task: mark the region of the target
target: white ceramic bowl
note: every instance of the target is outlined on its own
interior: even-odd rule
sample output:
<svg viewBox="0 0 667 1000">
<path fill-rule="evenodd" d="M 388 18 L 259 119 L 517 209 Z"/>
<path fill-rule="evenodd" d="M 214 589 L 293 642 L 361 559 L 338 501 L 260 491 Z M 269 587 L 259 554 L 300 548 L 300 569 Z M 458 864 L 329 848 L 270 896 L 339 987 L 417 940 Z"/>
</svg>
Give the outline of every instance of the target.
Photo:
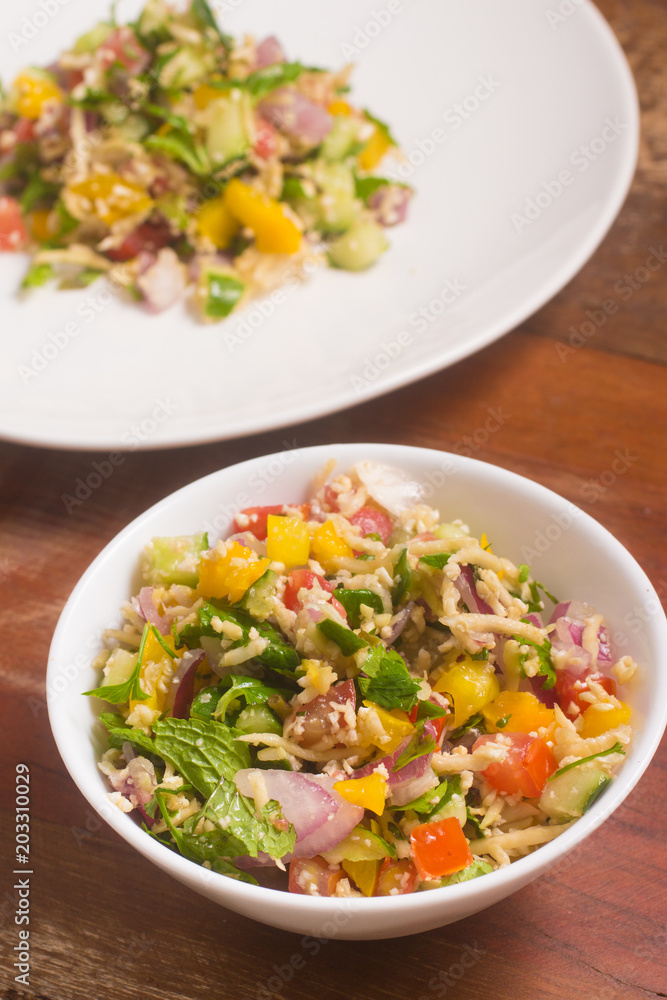
<svg viewBox="0 0 667 1000">
<path fill-rule="evenodd" d="M 256 458 L 205 477 L 167 497 L 132 522 L 98 556 L 76 586 L 63 611 L 52 642 L 47 677 L 49 716 L 58 748 L 74 781 L 97 813 L 142 854 L 184 884 L 232 910 L 268 924 L 302 934 L 349 939 L 376 939 L 412 934 L 456 921 L 504 898 L 567 856 L 619 806 L 648 766 L 667 722 L 667 672 L 662 661 L 667 642 L 667 622 L 649 580 L 628 552 L 602 526 L 571 503 L 533 482 L 492 465 L 439 451 L 392 445 L 349 444 L 321 446 Z M 138 555 L 151 536 L 192 533 L 207 528 L 213 537 L 226 531 L 236 510 L 255 503 L 268 504 L 305 498 L 312 475 L 332 456 L 342 472 L 362 458 L 372 458 L 404 469 L 426 486 L 429 501 L 447 521 L 460 516 L 478 537 L 485 530 L 498 552 L 518 562 L 529 562 L 534 575 L 559 597 L 592 603 L 609 621 L 619 655 L 628 652 L 641 664 L 641 675 L 623 693 L 633 708 L 637 735 L 616 780 L 583 818 L 559 838 L 503 869 L 449 888 L 395 897 L 339 899 L 313 898 L 241 883 L 205 870 L 149 838 L 130 818 L 108 802 L 106 786 L 96 765 L 100 753 L 94 707 L 81 693 L 98 683 L 90 664 L 104 628 L 119 621 L 118 607 L 138 588 Z"/>
</svg>

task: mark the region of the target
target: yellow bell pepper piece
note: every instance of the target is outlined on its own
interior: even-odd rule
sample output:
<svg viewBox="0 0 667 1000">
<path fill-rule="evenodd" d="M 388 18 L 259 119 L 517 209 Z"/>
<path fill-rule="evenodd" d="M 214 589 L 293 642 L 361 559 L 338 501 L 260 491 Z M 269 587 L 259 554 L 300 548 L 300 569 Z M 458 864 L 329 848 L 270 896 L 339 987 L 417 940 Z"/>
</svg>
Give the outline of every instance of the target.
<svg viewBox="0 0 667 1000">
<path fill-rule="evenodd" d="M 311 556 L 318 561 L 327 572 L 334 572 L 338 567 L 338 559 L 352 557 L 353 551 L 346 541 L 338 534 L 332 521 L 328 519 L 318 527 L 314 533 L 311 544 Z"/>
<path fill-rule="evenodd" d="M 270 559 L 283 563 L 288 570 L 307 563 L 310 552 L 310 538 L 307 523 L 297 516 L 282 516 L 269 514 L 267 518 L 267 554 Z"/>
<path fill-rule="evenodd" d="M 50 239 L 52 234 L 49 222 L 51 215 L 51 210 L 47 209 L 39 209 L 32 212 L 29 218 L 31 230 L 34 236 L 38 241 L 43 242 Z"/>
<path fill-rule="evenodd" d="M 387 137 L 385 133 L 375 125 L 375 129 L 365 147 L 358 156 L 358 163 L 362 170 L 369 171 L 376 168 L 392 145 L 391 141 Z"/>
<path fill-rule="evenodd" d="M 528 692 L 510 691 L 504 691 L 496 699 L 482 708 L 482 713 L 485 719 L 488 732 L 492 733 L 500 731 L 529 733 L 548 726 L 555 721 L 554 711 L 541 703 L 536 696 Z M 504 719 L 508 719 L 504 726 L 498 727 L 497 723 Z"/>
<path fill-rule="evenodd" d="M 170 676 L 173 672 L 173 660 L 155 636 L 153 631 L 149 629 L 143 652 L 139 676 L 142 690 L 150 696 L 144 699 L 129 699 L 130 712 L 138 705 L 143 705 L 155 711 L 162 712 L 165 706 L 167 691 L 162 689 L 160 682 L 165 675 Z M 176 643 L 171 635 L 161 637 L 165 644 L 174 652 Z"/>
<path fill-rule="evenodd" d="M 439 693 L 446 693 L 454 703 L 454 727 L 457 728 L 462 725 L 472 716 L 500 695 L 500 687 L 492 666 L 484 661 L 475 661 L 467 656 L 463 660 L 454 664 L 441 675 L 433 689 Z"/>
<path fill-rule="evenodd" d="M 193 91 L 193 97 L 196 107 L 201 110 L 207 107 L 212 101 L 216 100 L 225 95 L 225 90 L 206 84 L 201 84 Z"/>
<path fill-rule="evenodd" d="M 629 722 L 631 715 L 631 709 L 626 703 L 620 702 L 618 708 L 614 707 L 608 710 L 601 710 L 592 705 L 583 712 L 582 719 L 583 726 L 579 734 L 585 739 L 599 736 L 612 729 Z"/>
<path fill-rule="evenodd" d="M 388 711 L 370 700 L 364 700 L 364 707 L 374 709 L 378 717 L 384 731 L 389 740 L 381 743 L 381 736 L 376 736 L 372 733 L 368 733 L 368 742 L 376 746 L 386 754 L 392 753 L 405 738 L 414 732 L 414 727 L 406 713 L 398 709 Z M 363 723 L 360 729 L 363 737 Z"/>
<path fill-rule="evenodd" d="M 329 104 L 328 111 L 331 115 L 338 115 L 349 116 L 352 110 L 349 104 L 345 101 L 340 99 L 336 99 Z"/>
<path fill-rule="evenodd" d="M 298 250 L 301 242 L 301 232 L 294 222 L 286 215 L 282 204 L 236 178 L 232 178 L 226 186 L 223 197 L 228 210 L 242 225 L 251 229 L 255 235 L 257 249 L 262 252 L 293 254 Z"/>
<path fill-rule="evenodd" d="M 114 172 L 107 174 L 97 174 L 83 181 L 70 185 L 69 189 L 72 193 L 86 198 L 92 202 L 95 214 L 109 226 L 128 216 L 147 213 L 153 205 L 153 201 L 142 187 L 135 182 L 126 180 Z"/>
<path fill-rule="evenodd" d="M 341 865 L 345 871 L 352 879 L 357 887 L 364 896 L 371 897 L 374 893 L 381 861 L 377 860 L 355 861 L 344 860 Z"/>
<path fill-rule="evenodd" d="M 336 781 L 333 787 L 343 799 L 352 804 L 361 806 L 365 809 L 369 809 L 379 815 L 384 811 L 387 789 L 386 779 L 380 774 L 376 772 L 362 778 Z"/>
<path fill-rule="evenodd" d="M 218 249 L 224 249 L 229 246 L 240 227 L 239 222 L 230 213 L 225 203 L 224 196 L 221 195 L 203 203 L 197 213 L 197 227 L 200 233 L 208 237 Z"/>
<path fill-rule="evenodd" d="M 20 73 L 14 82 L 10 96 L 10 102 L 20 116 L 33 120 L 38 120 L 47 102 L 62 104 L 64 100 L 63 93 L 54 81 L 46 76 L 34 75 L 28 71 Z"/>
<path fill-rule="evenodd" d="M 258 559 L 253 550 L 234 541 L 223 554 L 214 551 L 210 554 L 204 553 L 199 560 L 199 578 L 198 591 L 201 596 L 212 598 L 228 598 L 231 604 L 238 602 L 253 583 L 261 577 L 268 567 L 270 560 L 266 558 Z"/>
</svg>

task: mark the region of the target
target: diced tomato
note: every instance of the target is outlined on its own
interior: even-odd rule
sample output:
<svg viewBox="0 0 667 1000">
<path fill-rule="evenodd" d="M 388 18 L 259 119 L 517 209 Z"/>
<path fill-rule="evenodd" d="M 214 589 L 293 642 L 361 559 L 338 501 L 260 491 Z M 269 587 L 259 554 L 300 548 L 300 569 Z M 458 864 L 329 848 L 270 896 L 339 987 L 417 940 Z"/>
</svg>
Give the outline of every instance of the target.
<svg viewBox="0 0 667 1000">
<path fill-rule="evenodd" d="M 481 772 L 483 776 L 493 787 L 509 795 L 518 795 L 533 799 L 540 795 L 547 780 L 557 770 L 557 762 L 552 752 L 542 740 L 523 733 L 509 732 L 502 735 L 502 743 L 507 746 L 507 753 L 504 760 L 491 764 Z M 473 752 L 487 742 L 499 742 L 497 735 L 483 735 L 478 738 L 473 747 Z"/>
<path fill-rule="evenodd" d="M 593 680 L 600 684 L 608 694 L 616 696 L 616 684 L 613 679 L 605 676 L 599 671 L 594 672 L 586 671 L 581 673 L 568 669 L 558 670 L 555 688 L 557 693 L 560 706 L 565 714 L 573 720 L 590 706 L 590 703 L 580 696 L 588 691 L 588 681 Z M 576 706 L 575 711 L 570 707 Z"/>
<path fill-rule="evenodd" d="M 297 858 L 291 861 L 289 867 L 289 891 L 293 893 L 328 897 L 334 895 L 337 884 L 346 876 L 340 865 L 329 865 L 320 855 L 312 858 Z"/>
<path fill-rule="evenodd" d="M 434 879 L 449 875 L 462 870 L 472 864 L 474 859 L 458 818 L 452 816 L 442 820 L 418 825 L 412 830 L 410 837 L 412 852 L 418 871 L 423 879 Z"/>
<path fill-rule="evenodd" d="M 134 75 L 142 73 L 148 65 L 151 57 L 147 50 L 143 48 L 133 30 L 126 26 L 114 30 L 109 34 L 100 47 L 100 60 L 103 69 L 107 69 L 117 62 L 121 64 L 130 74 Z"/>
<path fill-rule="evenodd" d="M 28 242 L 28 234 L 18 202 L 14 198 L 2 196 L 0 200 L 0 250 L 15 251 L 20 249 Z"/>
<path fill-rule="evenodd" d="M 18 143 L 28 143 L 35 140 L 35 121 L 27 118 L 20 118 L 15 124 L 13 128 Z"/>
<path fill-rule="evenodd" d="M 298 742 L 305 747 L 312 746 L 319 742 L 322 737 L 330 733 L 334 723 L 332 717 L 334 713 L 339 725 L 343 722 L 341 715 L 332 708 L 333 705 L 340 705 L 351 704 L 353 711 L 356 707 L 356 692 L 353 680 L 348 680 L 332 686 L 325 695 L 319 695 L 306 704 L 304 716 L 300 716 Z"/>
<path fill-rule="evenodd" d="M 411 540 L 428 541 L 432 541 L 437 540 L 437 536 L 433 533 L 429 531 L 425 531 L 418 534 Z"/>
<path fill-rule="evenodd" d="M 299 612 L 301 605 L 298 598 L 299 591 L 303 589 L 312 589 L 316 581 L 328 593 L 333 594 L 335 585 L 332 581 L 328 581 L 322 576 L 305 569 L 295 569 L 290 574 L 284 591 L 283 600 L 285 605 L 290 611 Z M 343 606 L 336 598 L 332 596 L 331 604 L 343 619 L 347 620 L 347 614 Z"/>
<path fill-rule="evenodd" d="M 368 506 L 364 506 L 349 518 L 350 523 L 360 528 L 362 537 L 369 534 L 378 534 L 381 538 L 384 545 L 387 545 L 389 539 L 393 531 L 394 526 L 391 518 L 384 512 L 376 508 Z"/>
<path fill-rule="evenodd" d="M 167 245 L 172 235 L 167 220 L 153 223 L 143 223 L 130 233 L 118 247 L 107 251 L 107 256 L 114 261 L 123 262 L 132 259 L 142 252 L 150 252 L 155 253 Z"/>
<path fill-rule="evenodd" d="M 256 155 L 263 159 L 268 159 L 277 152 L 277 133 L 273 126 L 268 122 L 261 118 L 257 124 L 257 136 L 253 150 Z"/>
<path fill-rule="evenodd" d="M 276 505 L 250 507 L 241 510 L 234 520 L 234 533 L 249 531 L 259 540 L 264 541 L 267 537 L 267 519 L 270 514 L 277 515 L 284 514 L 287 507 L 300 510 L 305 520 L 309 517 L 310 508 L 308 504 L 282 504 Z"/>
<path fill-rule="evenodd" d="M 413 893 L 418 871 L 410 859 L 397 859 L 385 858 L 380 868 L 374 894 L 376 896 L 383 896 Z"/>
</svg>

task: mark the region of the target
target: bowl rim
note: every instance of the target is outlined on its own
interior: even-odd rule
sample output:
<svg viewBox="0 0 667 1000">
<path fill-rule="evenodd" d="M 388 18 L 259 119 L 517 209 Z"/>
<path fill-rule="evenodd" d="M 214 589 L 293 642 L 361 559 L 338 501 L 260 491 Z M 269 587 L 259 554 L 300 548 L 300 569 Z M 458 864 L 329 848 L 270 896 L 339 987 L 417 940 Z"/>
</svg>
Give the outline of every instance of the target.
<svg viewBox="0 0 667 1000">
<path fill-rule="evenodd" d="M 258 907 L 303 913 L 304 907 L 321 916 L 343 910 L 361 912 L 371 918 L 395 910 L 407 919 L 414 910 L 422 915 L 447 909 L 446 900 L 459 901 L 485 896 L 493 889 L 498 899 L 509 894 L 507 887 L 516 882 L 517 888 L 533 879 L 577 847 L 619 807 L 649 766 L 667 725 L 667 670 L 656 674 L 665 689 L 665 698 L 653 698 L 628 757 L 611 786 L 592 808 L 565 832 L 528 855 L 484 877 L 446 887 L 446 893 L 438 890 L 386 897 L 312 897 L 245 883 L 210 871 L 152 839 L 131 818 L 109 802 L 102 774 L 93 788 L 88 765 L 72 758 L 64 714 L 58 707 L 61 698 L 49 698 L 50 682 L 61 660 L 59 650 L 72 628 L 76 629 L 77 607 L 80 596 L 109 560 L 116 558 L 119 549 L 159 512 L 176 506 L 191 492 L 285 454 L 276 451 L 239 462 L 200 477 L 157 501 L 118 532 L 102 549 L 81 576 L 64 605 L 51 641 L 46 677 L 49 721 L 58 750 L 71 778 L 98 815 L 127 842 L 163 870 L 230 909 L 254 901 Z M 503 482 L 508 488 L 522 492 L 529 503 L 549 501 L 555 508 L 576 507 L 577 519 L 594 542 L 611 550 L 633 578 L 633 586 L 658 602 L 661 611 L 646 623 L 648 646 L 656 651 L 667 646 L 667 620 L 652 583 L 629 551 L 601 524 L 570 501 L 536 481 L 494 464 L 443 450 L 398 444 L 357 442 L 308 446 L 291 451 L 308 471 L 304 477 L 304 487 L 326 460 L 334 456 L 348 467 L 364 457 L 401 467 L 402 455 L 414 461 L 427 459 L 452 462 L 456 473 L 478 473 Z M 82 671 L 77 684 L 70 685 L 70 698 L 80 696 L 86 671 Z"/>
</svg>

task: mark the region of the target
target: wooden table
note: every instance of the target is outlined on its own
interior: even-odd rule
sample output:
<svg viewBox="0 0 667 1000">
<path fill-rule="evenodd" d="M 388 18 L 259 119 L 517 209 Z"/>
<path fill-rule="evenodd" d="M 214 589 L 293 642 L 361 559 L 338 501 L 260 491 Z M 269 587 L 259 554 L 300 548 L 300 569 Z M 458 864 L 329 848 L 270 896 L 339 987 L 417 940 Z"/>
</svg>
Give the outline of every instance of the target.
<svg viewBox="0 0 667 1000">
<path fill-rule="evenodd" d="M 13 837 L 15 764 L 27 761 L 32 775 L 32 855 L 35 873 L 31 902 L 32 973 L 27 995 L 47 1000 L 102 1000 L 269 997 L 457 998 L 637 1000 L 667 995 L 664 828 L 667 820 L 664 747 L 624 806 L 569 861 L 504 902 L 458 924 L 398 941 L 361 943 L 331 942 L 305 949 L 299 938 L 238 917 L 189 891 L 144 861 L 93 814 L 65 771 L 50 734 L 44 700 L 44 673 L 50 637 L 67 595 L 94 555 L 133 517 L 180 485 L 244 458 L 280 449 L 284 430 L 247 439 L 170 452 L 128 454 L 105 485 L 69 515 L 61 499 L 99 456 L 0 445 L 2 475 L 1 624 L 2 843 L 6 853 L 0 872 L 0 980 L 5 1000 L 27 992 L 14 983 L 15 905 L 9 844 Z M 474 357 L 390 396 L 288 432 L 300 445 L 355 440 L 393 441 L 447 450 L 469 446 L 474 456 L 529 476 L 576 502 L 612 531 L 645 568 L 663 599 L 667 596 L 667 576 L 661 550 L 667 536 L 665 439 L 667 346 L 661 310 L 667 303 L 664 272 L 654 271 L 585 344 L 564 354 L 556 348 L 613 292 L 615 282 L 636 272 L 665 237 L 664 171 L 667 20 L 661 0 L 604 0 L 600 6 L 617 32 L 635 71 L 643 106 L 643 135 L 638 173 L 626 205 L 600 249 L 564 291 L 517 330 Z M 481 434 L 489 404 L 509 415 L 495 434 Z M 617 451 L 629 457 L 625 474 L 610 475 Z M 289 979 L 285 962 L 298 953 L 304 960 Z"/>
</svg>

